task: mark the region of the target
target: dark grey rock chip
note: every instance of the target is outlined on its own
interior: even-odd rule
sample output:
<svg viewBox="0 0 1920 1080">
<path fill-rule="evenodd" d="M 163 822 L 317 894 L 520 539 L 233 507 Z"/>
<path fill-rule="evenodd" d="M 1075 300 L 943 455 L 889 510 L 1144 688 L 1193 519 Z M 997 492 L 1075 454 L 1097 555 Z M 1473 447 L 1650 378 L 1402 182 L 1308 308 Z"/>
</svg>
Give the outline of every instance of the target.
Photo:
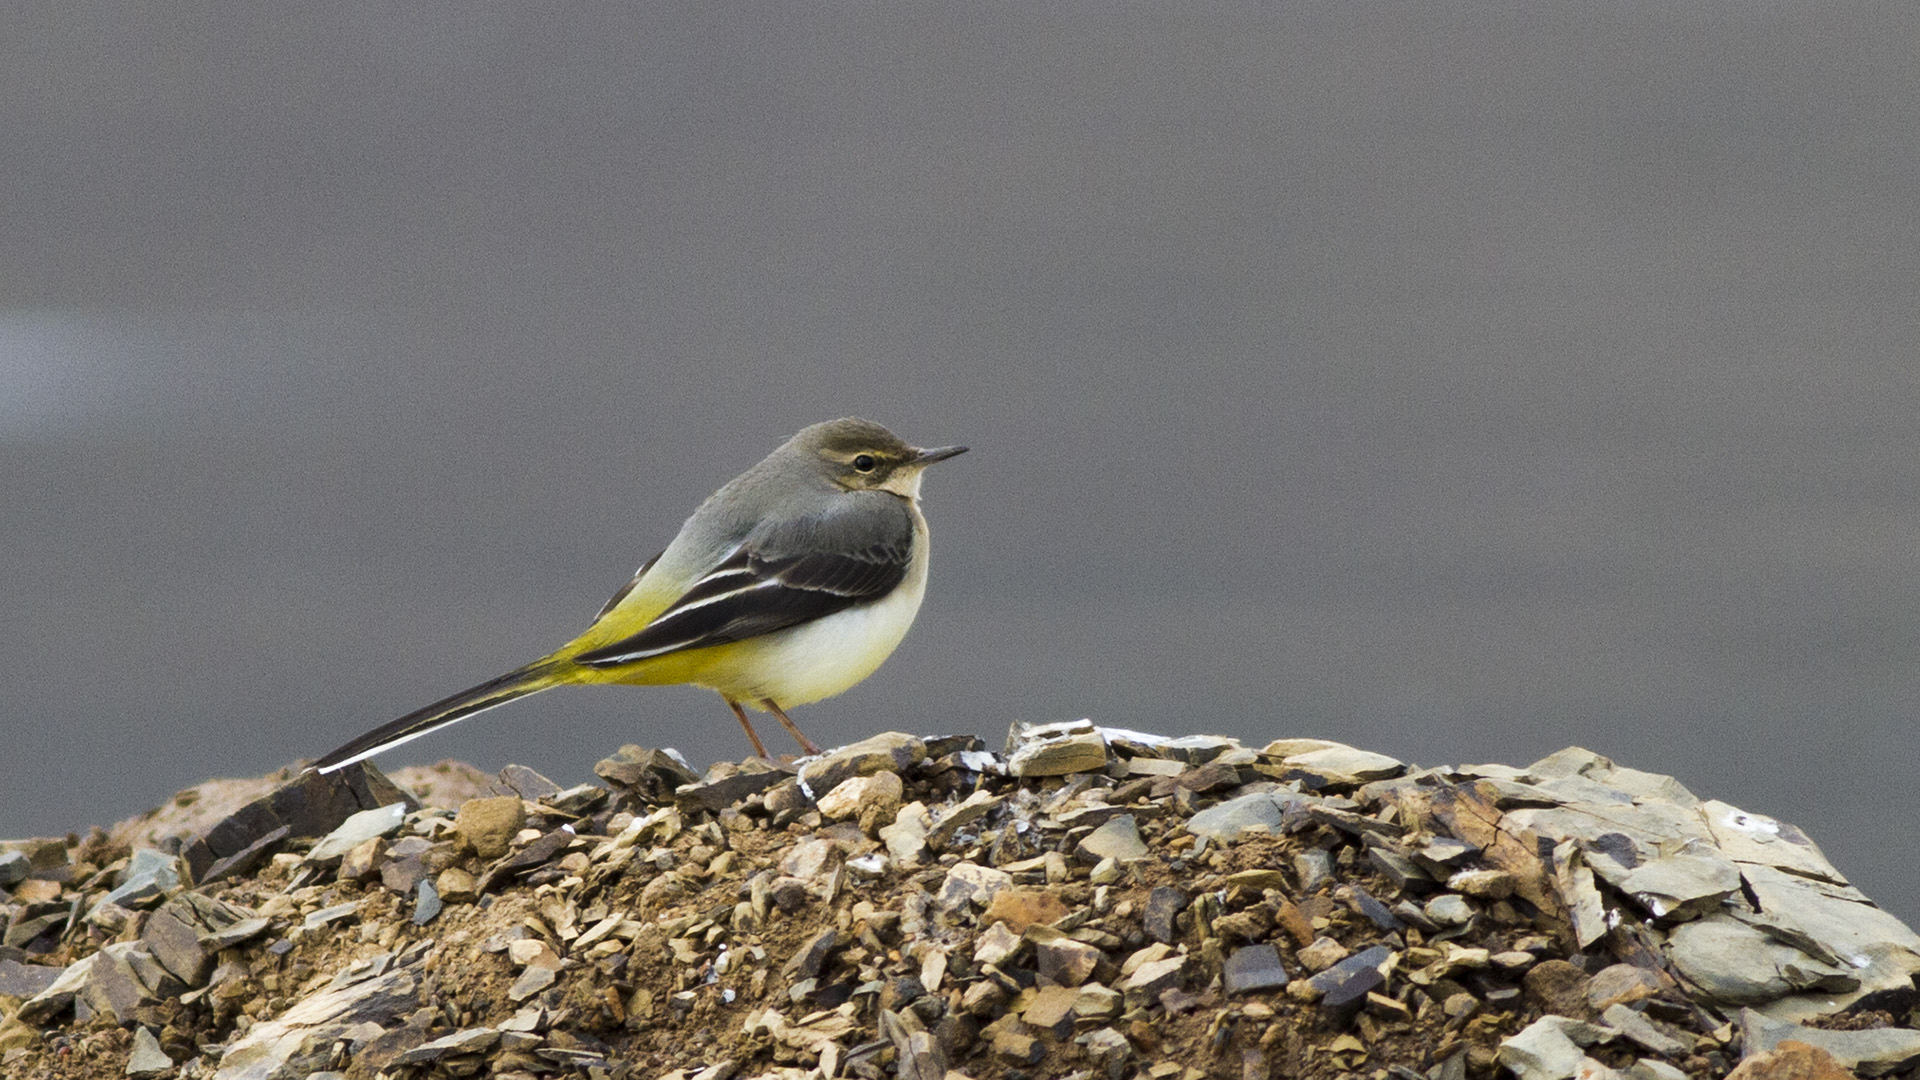
<svg viewBox="0 0 1920 1080">
<path fill-rule="evenodd" d="M 204 884 L 213 879 L 210 872 L 219 864 L 257 848 L 282 827 L 288 830 L 281 838 L 325 836 L 353 814 L 397 802 L 405 803 L 408 811 L 419 809 L 418 801 L 390 781 L 370 763 L 360 762 L 326 775 L 310 771 L 236 811 L 188 844 L 183 854 L 194 881 Z M 254 851 L 251 856 L 256 863 L 266 852 Z M 225 874 L 245 872 L 226 865 Z"/>
<path fill-rule="evenodd" d="M 156 961 L 152 953 L 140 942 L 122 942 L 105 947 L 97 954 L 87 985 L 79 992 L 94 1012 L 110 1014 L 121 1024 L 131 1023 L 136 1009 L 176 996 L 187 988 Z"/>
<path fill-rule="evenodd" d="M 1367 853 L 1368 859 L 1375 869 L 1392 884 L 1398 893 L 1429 892 L 1437 887 L 1435 882 L 1412 858 L 1387 846 L 1377 844 L 1368 846 Z"/>
<path fill-rule="evenodd" d="M 249 873 L 276 851 L 293 834 L 290 826 L 282 825 L 265 833 L 241 849 L 211 862 L 202 870 L 195 872 L 195 879 L 199 885 L 208 885 Z M 189 855 L 190 867 L 194 859 Z"/>
<path fill-rule="evenodd" d="M 1178 775 L 1175 782 L 1180 787 L 1198 794 L 1212 794 L 1240 786 L 1245 779 L 1239 766 L 1221 761 L 1212 761 L 1195 768 L 1191 768 Z"/>
<path fill-rule="evenodd" d="M 53 905 L 22 905 L 13 915 L 0 942 L 6 946 L 31 950 L 33 943 L 44 934 L 55 932 L 66 925 L 72 913 L 66 904 Z"/>
<path fill-rule="evenodd" d="M 28 964 L 9 959 L 0 959 L 0 995 L 24 999 L 33 998 L 51 986 L 65 971 L 64 967 Z"/>
<path fill-rule="evenodd" d="M 498 772 L 499 783 L 510 793 L 530 802 L 539 802 L 559 794 L 562 790 L 558 784 L 532 768 L 517 764 L 508 764 Z M 596 775 L 600 768 L 596 764 Z"/>
<path fill-rule="evenodd" d="M 927 760 L 931 761 L 962 753 L 979 753 L 985 750 L 986 744 L 979 736 L 970 734 L 931 737 L 925 740 Z"/>
<path fill-rule="evenodd" d="M 1078 987 L 1090 979 L 1103 957 L 1101 950 L 1095 946 L 1063 937 L 1035 936 L 1034 941 L 1036 970 L 1040 977 L 1057 985 Z M 1031 927 L 1029 935 L 1044 928 Z"/>
<path fill-rule="evenodd" d="M 1157 886 L 1149 894 L 1142 918 L 1144 931 L 1156 941 L 1171 945 L 1179 933 L 1174 920 L 1190 904 L 1190 898 L 1186 892 L 1174 886 Z"/>
<path fill-rule="evenodd" d="M 826 960 L 838 943 L 839 936 L 837 930 L 829 928 L 815 935 L 783 965 L 782 972 L 789 977 L 816 978 L 820 975 Z"/>
<path fill-rule="evenodd" d="M 416 1011 L 402 1024 L 367 1041 L 354 1051 L 352 1061 L 354 1068 L 366 1075 L 376 1075 L 386 1070 L 404 1053 L 426 1042 L 432 1026 L 442 1018 L 438 1009 L 424 1008 Z"/>
<path fill-rule="evenodd" d="M 1381 930 L 1390 932 L 1404 929 L 1404 924 L 1380 901 L 1363 888 L 1354 884 L 1351 888 L 1350 906 L 1359 914 L 1366 918 Z"/>
<path fill-rule="evenodd" d="M 749 796 L 765 791 L 789 777 L 791 773 L 770 767 L 764 767 L 740 772 L 712 782 L 701 782 L 680 787 L 674 794 L 675 803 L 683 813 L 703 812 L 716 813 L 721 810 L 735 805 Z"/>
<path fill-rule="evenodd" d="M 811 894 L 804 881 L 790 876 L 783 876 L 772 881 L 768 887 L 768 899 L 774 907 L 787 914 L 797 911 L 811 899 Z"/>
<path fill-rule="evenodd" d="M 1408 900 L 1401 900 L 1390 909 L 1393 915 L 1404 923 L 1419 930 L 1426 935 L 1440 931 L 1441 927 L 1429 919 L 1421 907 Z"/>
<path fill-rule="evenodd" d="M 675 801 L 676 790 L 682 786 L 700 783 L 700 777 L 682 761 L 665 751 L 628 744 L 595 765 L 594 773 L 610 784 L 630 791 L 649 804 L 661 805 Z"/>
<path fill-rule="evenodd" d="M 879 1005 L 884 1010 L 898 1012 L 927 994 L 927 990 L 921 980 L 911 974 L 887 980 L 883 985 L 879 994 Z"/>
<path fill-rule="evenodd" d="M 1282 964 L 1276 948 L 1269 943 L 1235 948 L 1223 968 L 1224 985 L 1230 995 L 1286 986 L 1290 978 Z"/>
<path fill-rule="evenodd" d="M 420 882 L 430 879 L 434 874 L 425 849 L 415 849 L 396 857 L 390 849 L 388 858 L 380 867 L 381 883 L 389 890 L 402 896 L 414 894 Z"/>
<path fill-rule="evenodd" d="M 202 929 L 189 920 L 190 916 L 169 904 L 154 913 L 148 920 L 140 937 L 160 964 L 189 987 L 197 987 L 204 984 L 212 968 L 213 953 L 199 941 Z"/>
<path fill-rule="evenodd" d="M 1364 950 L 1313 976 L 1308 983 L 1320 996 L 1322 1008 L 1337 1012 L 1358 1007 L 1364 1003 L 1367 994 L 1381 989 L 1387 983 L 1383 970 L 1392 953 L 1386 946 L 1376 945 Z"/>
<path fill-rule="evenodd" d="M 423 878 L 416 885 L 417 895 L 415 909 L 411 921 L 416 925 L 423 926 L 432 921 L 439 915 L 443 907 L 441 899 L 431 879 Z"/>
<path fill-rule="evenodd" d="M 555 859 L 578 837 L 563 826 L 552 830 L 516 852 L 510 853 L 488 867 L 476 884 L 476 894 L 485 894 L 495 882 L 527 874 Z"/>
</svg>

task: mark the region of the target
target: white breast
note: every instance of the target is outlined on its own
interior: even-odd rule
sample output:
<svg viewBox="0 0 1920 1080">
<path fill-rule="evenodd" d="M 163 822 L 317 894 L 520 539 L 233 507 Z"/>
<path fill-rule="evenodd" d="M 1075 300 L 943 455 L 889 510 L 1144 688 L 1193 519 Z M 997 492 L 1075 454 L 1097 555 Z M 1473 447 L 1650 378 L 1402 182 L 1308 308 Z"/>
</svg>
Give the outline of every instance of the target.
<svg viewBox="0 0 1920 1080">
<path fill-rule="evenodd" d="M 893 591 L 879 601 L 855 607 L 758 639 L 750 652 L 740 653 L 722 668 L 707 672 L 699 682 L 747 705 L 769 698 L 784 708 L 807 704 L 844 692 L 873 673 L 897 647 L 913 623 L 925 594 L 930 545 L 927 526 L 915 506 L 915 543 L 907 575 Z"/>
</svg>

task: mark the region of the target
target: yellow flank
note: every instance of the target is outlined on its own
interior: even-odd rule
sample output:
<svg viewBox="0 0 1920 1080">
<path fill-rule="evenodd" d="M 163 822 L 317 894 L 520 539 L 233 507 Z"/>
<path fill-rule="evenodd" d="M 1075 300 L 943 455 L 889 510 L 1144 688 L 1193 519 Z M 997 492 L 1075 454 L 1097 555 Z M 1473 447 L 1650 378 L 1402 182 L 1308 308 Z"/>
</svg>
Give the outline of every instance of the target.
<svg viewBox="0 0 1920 1080">
<path fill-rule="evenodd" d="M 580 665 L 573 667 L 581 675 L 576 681 L 585 684 L 664 685 L 690 683 L 705 685 L 700 676 L 715 665 L 724 663 L 726 659 L 752 644 L 753 638 L 748 640 L 692 650 L 685 650 L 636 661 L 616 668 L 599 669 Z"/>
</svg>

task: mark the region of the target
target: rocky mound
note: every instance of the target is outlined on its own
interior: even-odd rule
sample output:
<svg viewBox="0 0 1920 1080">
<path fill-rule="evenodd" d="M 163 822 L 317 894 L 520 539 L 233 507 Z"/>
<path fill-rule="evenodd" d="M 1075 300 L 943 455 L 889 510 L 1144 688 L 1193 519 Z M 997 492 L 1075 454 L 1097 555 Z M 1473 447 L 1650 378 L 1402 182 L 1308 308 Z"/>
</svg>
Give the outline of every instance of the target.
<svg viewBox="0 0 1920 1080">
<path fill-rule="evenodd" d="M 1677 783 L 1573 748 L 1531 765 L 1421 769 L 1336 743 L 1285 738 L 1257 750 L 1220 737 L 1163 738 L 1078 723 L 1017 730 L 999 755 L 972 739 L 884 735 L 796 765 L 752 760 L 696 775 L 672 755 L 628 746 L 596 768 L 604 783 L 564 789 L 519 766 L 488 779 L 451 767 L 412 780 L 443 796 L 435 806 L 363 766 L 327 778 L 286 773 L 243 802 L 232 785 L 88 838 L 0 842 L 0 1076 L 34 1078 L 694 1078 L 1333 1078 L 1798 1077 L 1900 1074 L 1920 1063 L 1913 1012 L 1920 937 L 1860 895 L 1793 826 L 1693 796 Z"/>
</svg>

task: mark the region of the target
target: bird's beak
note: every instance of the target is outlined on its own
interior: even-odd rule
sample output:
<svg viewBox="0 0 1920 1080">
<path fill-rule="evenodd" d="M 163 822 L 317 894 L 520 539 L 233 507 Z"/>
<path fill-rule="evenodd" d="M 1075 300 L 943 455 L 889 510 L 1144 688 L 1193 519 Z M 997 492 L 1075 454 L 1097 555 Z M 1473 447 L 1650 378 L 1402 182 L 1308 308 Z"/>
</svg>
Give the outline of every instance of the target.
<svg viewBox="0 0 1920 1080">
<path fill-rule="evenodd" d="M 938 448 L 920 449 L 910 463 L 921 467 L 965 453 L 969 448 L 965 446 L 951 446 Z"/>
</svg>

